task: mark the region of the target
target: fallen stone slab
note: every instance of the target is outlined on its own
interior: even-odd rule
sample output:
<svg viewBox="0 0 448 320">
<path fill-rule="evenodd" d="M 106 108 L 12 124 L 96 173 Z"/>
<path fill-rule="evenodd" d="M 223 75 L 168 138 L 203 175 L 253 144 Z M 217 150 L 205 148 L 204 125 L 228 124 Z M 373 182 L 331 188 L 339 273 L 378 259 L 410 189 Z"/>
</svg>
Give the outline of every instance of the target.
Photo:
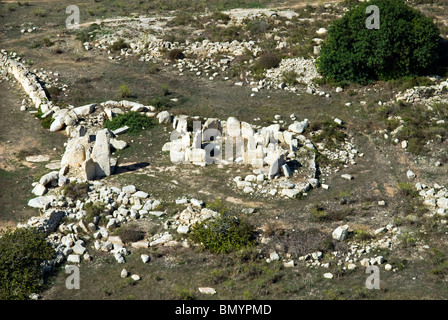
<svg viewBox="0 0 448 320">
<path fill-rule="evenodd" d="M 129 129 L 129 127 L 127 126 L 123 126 L 125 127 L 122 127 L 111 132 L 115 135 L 118 135 L 126 133 Z"/>
<path fill-rule="evenodd" d="M 30 200 L 29 199 L 28 206 L 36 208 L 45 209 L 48 204 L 52 202 L 55 198 L 54 196 L 39 196 L 41 197 L 34 198 Z"/>
<path fill-rule="evenodd" d="M 26 161 L 29 162 L 37 163 L 40 162 L 46 162 L 50 161 L 50 156 L 46 155 L 37 155 L 35 156 L 30 156 L 26 157 Z"/>
</svg>

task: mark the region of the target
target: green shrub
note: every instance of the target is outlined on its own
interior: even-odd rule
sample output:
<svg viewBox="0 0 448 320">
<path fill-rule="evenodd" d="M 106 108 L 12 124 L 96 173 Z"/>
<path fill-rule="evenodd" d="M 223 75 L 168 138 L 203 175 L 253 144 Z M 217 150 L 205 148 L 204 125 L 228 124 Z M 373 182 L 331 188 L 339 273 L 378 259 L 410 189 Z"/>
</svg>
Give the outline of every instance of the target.
<svg viewBox="0 0 448 320">
<path fill-rule="evenodd" d="M 414 198 L 418 196 L 418 193 L 416 189 L 415 190 L 413 184 L 407 182 L 399 182 L 397 186 L 398 186 L 398 188 L 403 195 L 406 196 Z"/>
<path fill-rule="evenodd" d="M 89 184 L 86 182 L 76 183 L 78 182 L 70 182 L 69 184 L 65 186 L 62 190 L 62 192 L 65 196 L 74 200 L 74 201 L 78 200 L 82 200 L 88 197 L 89 188 Z"/>
<path fill-rule="evenodd" d="M 289 70 L 291 71 L 287 71 L 283 72 L 282 77 L 282 81 L 286 83 L 287 85 L 292 86 L 296 85 L 298 83 L 297 79 L 298 75 L 294 70 Z"/>
<path fill-rule="evenodd" d="M 190 290 L 186 289 L 177 289 L 176 292 L 176 298 L 179 300 L 196 300 L 196 297 L 194 292 Z"/>
<path fill-rule="evenodd" d="M 52 42 L 50 38 L 46 37 L 45 37 L 41 39 L 41 42 L 42 46 L 47 47 L 51 47 L 53 44 L 54 46 L 54 44 L 53 40 Z"/>
<path fill-rule="evenodd" d="M 159 96 L 161 97 L 156 97 L 150 100 L 149 103 L 152 106 L 156 108 L 156 110 L 168 109 L 172 107 L 173 105 L 172 101 L 168 98 L 164 96 Z"/>
<path fill-rule="evenodd" d="M 339 143 L 343 143 L 347 136 L 347 135 L 344 131 L 344 126 L 339 124 L 334 121 L 330 119 L 325 119 L 325 120 L 318 122 L 313 123 L 310 128 L 313 131 L 319 132 L 313 136 L 312 139 L 314 143 L 324 142 L 327 144 L 327 148 L 336 147 Z"/>
<path fill-rule="evenodd" d="M 316 206 L 310 212 L 310 214 L 311 220 L 320 222 L 328 220 L 328 216 L 327 212 L 323 208 Z"/>
<path fill-rule="evenodd" d="M 43 8 L 38 7 L 34 9 L 33 8 L 32 12 L 35 16 L 44 17 L 48 14 L 47 13 Z"/>
<path fill-rule="evenodd" d="M 168 52 L 168 59 L 172 60 L 172 61 L 184 59 L 185 57 L 185 56 L 181 49 L 173 49 Z"/>
<path fill-rule="evenodd" d="M 222 12 L 218 11 L 217 11 L 213 13 L 212 14 L 210 18 L 214 21 L 221 21 L 222 23 L 227 24 L 231 19 L 232 18 L 228 15 Z"/>
<path fill-rule="evenodd" d="M 2 233 L 0 239 L 0 300 L 24 299 L 28 299 L 30 294 L 38 292 L 42 287 L 42 267 L 41 265 L 44 261 L 52 259 L 54 251 L 49 243 L 45 240 L 45 235 L 34 228 L 20 228 L 13 231 L 10 229 Z"/>
<path fill-rule="evenodd" d="M 153 74 L 155 74 L 160 71 L 160 69 L 157 63 L 153 62 L 151 62 L 148 67 L 148 73 L 152 75 Z"/>
<path fill-rule="evenodd" d="M 131 92 L 127 85 L 128 84 L 123 83 L 119 88 L 118 96 L 120 99 L 125 98 L 129 98 L 131 96 Z"/>
<path fill-rule="evenodd" d="M 401 77 L 423 75 L 433 71 L 437 64 L 438 58 L 439 30 L 433 22 L 418 11 L 408 6 L 401 0 L 373 0 L 361 3 L 347 12 L 341 19 L 335 21 L 330 27 L 327 40 L 323 43 L 320 56 L 317 62 L 318 69 L 323 76 L 340 81 L 347 81 L 359 83 L 365 83 L 369 81 L 397 79 Z M 377 5 L 380 11 L 380 29 L 367 29 L 366 24 L 367 15 L 366 8 L 370 5 Z"/>
<path fill-rule="evenodd" d="M 110 50 L 114 52 L 119 51 L 122 49 L 130 48 L 129 47 L 129 46 L 124 40 L 120 38 L 111 45 L 109 47 Z"/>
<path fill-rule="evenodd" d="M 225 213 L 212 220 L 207 220 L 195 225 L 192 231 L 191 236 L 194 241 L 203 245 L 207 249 L 216 253 L 226 253 L 239 250 L 251 246 L 255 244 L 253 227 L 244 221 L 227 213 Z"/>
<path fill-rule="evenodd" d="M 94 23 L 89 26 L 85 28 L 79 29 L 81 30 L 77 32 L 76 39 L 81 41 L 83 43 L 91 41 L 95 36 L 96 32 L 102 28 L 98 25 L 99 24 Z"/>
<path fill-rule="evenodd" d="M 275 68 L 279 66 L 281 60 L 277 54 L 270 52 L 272 53 L 266 53 L 260 56 L 258 63 L 263 69 L 268 69 Z"/>
<path fill-rule="evenodd" d="M 145 237 L 145 232 L 141 230 L 137 229 L 133 227 L 122 227 L 117 229 L 116 229 L 115 233 L 118 235 L 125 244 L 130 243 L 136 242 L 144 239 Z"/>
<path fill-rule="evenodd" d="M 51 116 L 48 116 L 42 119 L 43 113 L 40 107 L 35 115 L 35 117 L 41 121 L 42 128 L 49 129 L 51 125 L 54 120 Z"/>
<path fill-rule="evenodd" d="M 148 129 L 154 127 L 156 123 L 155 123 L 154 119 L 148 117 L 138 112 L 131 111 L 126 113 L 115 116 L 112 120 L 108 119 L 104 122 L 104 127 L 110 130 L 115 130 L 124 126 L 128 126 L 129 128 L 128 133 L 136 133 L 140 132 L 143 128 Z"/>
<path fill-rule="evenodd" d="M 86 212 L 85 220 L 88 224 L 89 223 L 93 222 L 94 217 L 97 216 L 101 217 L 101 214 L 104 212 L 105 206 L 103 203 L 95 203 L 87 202 L 83 207 L 83 208 Z"/>
</svg>

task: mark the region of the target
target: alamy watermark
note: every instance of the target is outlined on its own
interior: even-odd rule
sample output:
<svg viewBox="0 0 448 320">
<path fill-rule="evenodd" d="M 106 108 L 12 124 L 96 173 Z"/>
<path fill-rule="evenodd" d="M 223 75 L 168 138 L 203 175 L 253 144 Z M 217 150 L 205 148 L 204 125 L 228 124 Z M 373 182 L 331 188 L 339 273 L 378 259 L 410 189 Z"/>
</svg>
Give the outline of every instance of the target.
<svg viewBox="0 0 448 320">
<path fill-rule="evenodd" d="M 80 11 L 78 6 L 74 5 L 71 5 L 66 8 L 66 14 L 71 14 L 67 17 L 66 22 L 66 27 L 69 29 L 79 29 L 80 17 Z"/>
<path fill-rule="evenodd" d="M 70 274 L 67 278 L 65 282 L 65 285 L 67 289 L 71 290 L 76 289 L 80 289 L 80 276 L 79 267 L 78 267 L 74 265 L 66 265 L 65 270 L 65 274 Z"/>
<path fill-rule="evenodd" d="M 366 14 L 370 14 L 370 15 L 366 20 L 366 28 L 369 29 L 377 29 L 377 31 L 380 27 L 380 11 L 377 5 L 369 5 L 366 9 Z"/>
<path fill-rule="evenodd" d="M 371 265 L 366 268 L 366 273 L 371 275 L 367 277 L 365 285 L 367 289 L 374 289 L 379 290 L 380 288 L 380 270 L 378 266 Z"/>
</svg>

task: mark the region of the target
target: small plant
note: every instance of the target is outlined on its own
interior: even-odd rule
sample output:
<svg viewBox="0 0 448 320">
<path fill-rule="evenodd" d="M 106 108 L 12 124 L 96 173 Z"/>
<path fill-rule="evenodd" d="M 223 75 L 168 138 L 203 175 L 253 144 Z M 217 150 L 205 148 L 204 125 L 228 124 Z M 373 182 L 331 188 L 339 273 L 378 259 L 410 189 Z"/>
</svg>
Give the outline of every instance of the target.
<svg viewBox="0 0 448 320">
<path fill-rule="evenodd" d="M 168 50 L 167 58 L 172 61 L 184 59 L 186 57 L 181 49 L 173 49 L 169 51 Z"/>
<path fill-rule="evenodd" d="M 398 186 L 398 188 L 403 195 L 409 197 L 414 198 L 418 196 L 418 192 L 414 189 L 414 187 L 411 183 L 407 182 L 399 182 L 397 186 Z"/>
<path fill-rule="evenodd" d="M 193 291 L 186 289 L 177 289 L 176 291 L 176 295 L 177 299 L 182 300 L 196 300 L 196 297 Z"/>
<path fill-rule="evenodd" d="M 106 206 L 102 203 L 93 203 L 89 202 L 85 204 L 83 208 L 86 211 L 85 220 L 88 224 L 89 223 L 93 222 L 95 216 L 99 216 L 99 218 L 104 211 L 105 207 Z"/>
<path fill-rule="evenodd" d="M 215 211 L 222 214 L 226 212 L 226 208 L 221 198 L 217 198 L 214 202 L 211 202 L 206 204 L 206 208 L 210 209 L 211 210 Z"/>
<path fill-rule="evenodd" d="M 33 8 L 32 12 L 35 16 L 44 17 L 48 14 L 47 13 L 43 8 L 38 7 L 34 9 Z"/>
<path fill-rule="evenodd" d="M 50 38 L 46 37 L 45 37 L 41 39 L 41 42 L 42 46 L 46 47 L 50 47 L 54 45 L 54 44 L 53 40 L 52 42 Z"/>
<path fill-rule="evenodd" d="M 153 62 L 151 62 L 148 67 L 148 73 L 152 75 L 153 74 L 159 73 L 160 69 L 157 63 Z"/>
<path fill-rule="evenodd" d="M 310 212 L 311 220 L 320 222 L 325 221 L 328 219 L 328 215 L 324 208 L 317 206 L 315 206 Z"/>
<path fill-rule="evenodd" d="M 297 78 L 298 76 L 297 72 L 296 72 L 293 70 L 289 71 L 287 71 L 283 72 L 282 77 L 282 81 L 288 85 L 289 86 L 294 86 L 294 85 L 298 84 Z"/>
<path fill-rule="evenodd" d="M 89 188 L 89 184 L 86 182 L 76 183 L 78 182 L 70 182 L 69 184 L 65 186 L 62 190 L 62 194 L 69 198 L 73 199 L 74 201 L 78 200 L 82 200 L 88 197 Z"/>
<path fill-rule="evenodd" d="M 433 248 L 430 256 L 430 260 L 434 267 L 430 272 L 433 275 L 443 279 L 444 277 L 448 275 L 448 261 L 445 256 L 440 250 Z"/>
<path fill-rule="evenodd" d="M 119 88 L 118 98 L 129 98 L 131 96 L 131 92 L 127 85 L 128 84 L 123 83 Z"/>
<path fill-rule="evenodd" d="M 354 239 L 362 241 L 371 240 L 373 237 L 369 232 L 363 229 L 355 229 L 353 232 Z"/>
<path fill-rule="evenodd" d="M 144 129 L 148 129 L 152 128 L 156 125 L 155 120 L 151 118 L 144 115 L 138 112 L 131 111 L 126 113 L 115 116 L 112 120 L 108 119 L 104 122 L 104 127 L 110 130 L 115 130 L 124 126 L 128 126 L 129 128 L 128 133 L 137 133 Z"/>
<path fill-rule="evenodd" d="M 219 215 L 221 216 L 212 220 L 207 220 L 195 225 L 192 231 L 191 236 L 194 241 L 202 244 L 204 248 L 216 253 L 225 253 L 239 250 L 251 246 L 255 244 L 253 227 L 244 221 L 227 213 Z"/>
<path fill-rule="evenodd" d="M 110 45 L 109 49 L 113 52 L 116 52 L 122 50 L 120 49 L 124 49 L 129 48 L 129 46 L 124 40 L 120 38 L 111 45 Z"/>
</svg>

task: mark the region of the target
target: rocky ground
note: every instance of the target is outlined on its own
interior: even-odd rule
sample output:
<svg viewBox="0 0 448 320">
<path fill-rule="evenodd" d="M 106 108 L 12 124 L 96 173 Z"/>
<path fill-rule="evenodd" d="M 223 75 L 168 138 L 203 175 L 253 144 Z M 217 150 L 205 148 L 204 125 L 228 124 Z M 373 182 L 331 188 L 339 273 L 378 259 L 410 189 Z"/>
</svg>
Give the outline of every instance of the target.
<svg viewBox="0 0 448 320">
<path fill-rule="evenodd" d="M 165 11 L 149 14 L 104 11 L 96 1 L 79 31 L 67 31 L 58 17 L 44 3 L 0 5 L 9 12 L 1 29 L 1 85 L 6 93 L 0 107 L 4 114 L 0 138 L 1 226 L 38 227 L 47 233 L 56 255 L 43 269 L 50 274 L 47 289 L 38 297 L 45 299 L 169 299 L 198 298 L 335 299 L 446 298 L 447 264 L 446 259 L 448 192 L 444 184 L 447 160 L 445 134 L 447 81 L 444 77 L 431 77 L 409 86 L 405 83 L 378 83 L 365 86 L 334 87 L 322 84 L 314 64 L 329 23 L 347 9 L 338 2 L 299 6 L 285 5 L 259 9 L 227 9 L 218 14 Z M 219 217 L 225 209 L 252 224 L 256 231 L 256 247 L 243 254 L 212 254 L 192 241 L 190 234 L 196 223 Z M 128 132 L 129 127 L 107 130 L 103 124 L 131 110 L 150 119 L 154 125 L 137 133 Z M 81 267 L 81 290 L 67 290 L 64 267 L 73 264 Z M 370 290 L 365 287 L 366 268 L 371 265 L 381 268 L 381 290 Z M 418 8 L 443 20 L 446 7 L 421 4 Z M 268 51 L 275 51 L 283 58 L 273 66 L 261 67 Z M 236 149 L 230 153 L 229 137 Z"/>
</svg>

